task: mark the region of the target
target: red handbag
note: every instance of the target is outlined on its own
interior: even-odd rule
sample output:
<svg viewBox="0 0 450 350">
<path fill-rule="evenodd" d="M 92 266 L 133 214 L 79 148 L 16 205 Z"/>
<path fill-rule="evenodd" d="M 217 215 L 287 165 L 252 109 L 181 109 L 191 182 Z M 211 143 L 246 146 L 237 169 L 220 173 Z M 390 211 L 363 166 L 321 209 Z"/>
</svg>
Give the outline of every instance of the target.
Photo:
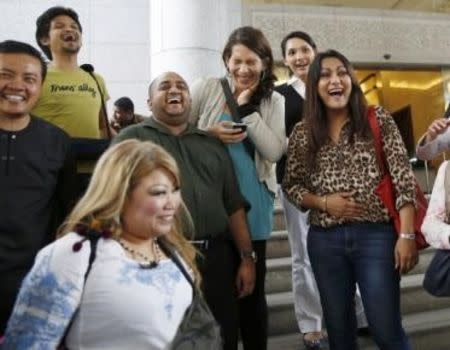
<svg viewBox="0 0 450 350">
<path fill-rule="evenodd" d="M 385 153 L 384 153 L 380 127 L 375 112 L 375 108 L 369 106 L 368 113 L 368 119 L 372 132 L 378 161 L 383 177 L 375 190 L 375 192 L 388 210 L 389 214 L 393 220 L 396 231 L 400 234 L 400 217 L 395 205 L 395 191 L 392 183 L 392 179 L 387 167 Z M 416 179 L 415 178 L 416 196 L 416 207 L 414 220 L 415 236 L 416 247 L 420 250 L 429 246 L 420 230 L 428 207 L 428 203 Z"/>
</svg>

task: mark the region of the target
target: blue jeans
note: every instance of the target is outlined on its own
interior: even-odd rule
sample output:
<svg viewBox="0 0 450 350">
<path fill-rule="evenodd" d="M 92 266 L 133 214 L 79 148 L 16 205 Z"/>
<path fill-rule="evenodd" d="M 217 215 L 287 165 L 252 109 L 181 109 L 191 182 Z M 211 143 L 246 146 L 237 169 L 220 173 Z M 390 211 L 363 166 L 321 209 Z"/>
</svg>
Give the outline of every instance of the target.
<svg viewBox="0 0 450 350">
<path fill-rule="evenodd" d="M 358 349 L 356 338 L 356 320 L 354 308 L 355 283 L 359 285 L 361 296 L 370 330 L 378 347 L 383 350 L 410 350 L 411 348 L 401 323 L 399 273 L 395 270 L 394 251 L 396 236 L 392 225 L 387 224 L 363 223 L 351 223 L 328 228 L 311 226 L 308 236 L 308 250 L 312 268 L 314 272 L 321 299 L 331 350 L 353 350 Z"/>
</svg>

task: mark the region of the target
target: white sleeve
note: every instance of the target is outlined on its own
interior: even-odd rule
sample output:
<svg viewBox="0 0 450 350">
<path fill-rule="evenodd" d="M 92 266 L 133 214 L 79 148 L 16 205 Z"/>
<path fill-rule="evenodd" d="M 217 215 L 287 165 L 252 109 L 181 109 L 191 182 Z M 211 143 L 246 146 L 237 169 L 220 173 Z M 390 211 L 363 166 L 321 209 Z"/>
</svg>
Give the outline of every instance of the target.
<svg viewBox="0 0 450 350">
<path fill-rule="evenodd" d="M 439 249 L 450 249 L 450 244 L 449 240 L 450 236 L 450 225 L 446 224 L 444 220 L 446 215 L 445 204 L 445 193 L 444 184 L 446 167 L 448 162 L 444 162 L 440 167 L 436 178 L 426 215 L 421 229 L 428 243 L 432 246 Z"/>
<path fill-rule="evenodd" d="M 450 128 L 448 128 L 445 133 L 439 135 L 432 141 L 428 142 L 424 142 L 425 135 L 422 136 L 419 141 L 416 150 L 416 154 L 419 159 L 426 160 L 430 160 L 436 157 L 441 153 L 445 151 L 450 151 Z"/>
<path fill-rule="evenodd" d="M 77 233 L 70 233 L 40 251 L 31 270 L 25 278 L 22 285 L 6 330 L 4 343 L 2 349 L 6 350 L 19 349 L 26 349 L 53 350 L 57 348 L 63 338 L 80 301 L 84 284 L 84 275 L 87 269 L 90 250 L 89 240 L 84 242 L 80 251 L 75 252 L 72 248 L 74 244 L 82 239 Z"/>
</svg>

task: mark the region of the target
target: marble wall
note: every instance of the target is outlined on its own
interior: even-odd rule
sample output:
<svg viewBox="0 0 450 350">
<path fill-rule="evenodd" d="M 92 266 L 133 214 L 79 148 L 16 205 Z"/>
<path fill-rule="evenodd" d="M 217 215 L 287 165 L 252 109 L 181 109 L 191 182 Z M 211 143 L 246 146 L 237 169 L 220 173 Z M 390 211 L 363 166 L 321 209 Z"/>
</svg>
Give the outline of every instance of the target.
<svg viewBox="0 0 450 350">
<path fill-rule="evenodd" d="M 243 22 L 261 28 L 266 34 L 274 49 L 274 53 L 277 59 L 281 59 L 279 44 L 284 35 L 293 30 L 302 30 L 308 32 L 316 41 L 320 49 L 335 48 L 345 54 L 353 62 L 365 64 L 416 65 L 450 65 L 450 15 L 430 13 L 343 8 L 298 6 L 287 5 L 281 6 L 263 5 L 261 6 L 247 6 L 243 14 Z M 389 61 L 384 58 L 385 54 L 391 55 Z"/>
<path fill-rule="evenodd" d="M 186 62 L 183 73 L 190 81 L 201 75 L 223 73 L 222 63 L 218 59 L 227 36 L 231 29 L 243 24 L 250 24 L 262 29 L 273 45 L 275 57 L 281 59 L 279 43 L 284 35 L 291 30 L 305 30 L 313 36 L 321 49 L 336 48 L 348 56 L 353 62 L 365 64 L 410 65 L 448 65 L 450 61 L 450 15 L 438 14 L 325 7 L 258 5 L 242 5 L 240 0 L 217 0 L 215 13 L 197 13 L 195 22 L 190 21 L 192 11 L 201 12 L 201 4 L 208 0 L 4 0 L 0 0 L 0 40 L 11 39 L 21 40 L 36 45 L 34 35 L 36 18 L 50 6 L 59 5 L 72 7 L 78 12 L 84 29 L 83 36 L 84 43 L 80 55 L 80 63 L 92 63 L 98 72 L 104 76 L 112 101 L 124 95 L 131 96 L 139 113 L 148 114 L 146 103 L 148 84 L 154 72 L 171 68 L 176 70 L 178 59 L 185 57 Z M 160 2 L 163 9 L 162 16 L 150 10 L 156 1 Z M 213 16 L 222 22 L 220 26 L 207 25 L 211 19 L 207 16 Z M 178 11 L 171 5 L 183 2 L 185 11 Z M 164 26 L 164 16 L 170 16 L 173 26 Z M 383 59 L 385 54 L 391 54 L 390 60 Z"/>
</svg>

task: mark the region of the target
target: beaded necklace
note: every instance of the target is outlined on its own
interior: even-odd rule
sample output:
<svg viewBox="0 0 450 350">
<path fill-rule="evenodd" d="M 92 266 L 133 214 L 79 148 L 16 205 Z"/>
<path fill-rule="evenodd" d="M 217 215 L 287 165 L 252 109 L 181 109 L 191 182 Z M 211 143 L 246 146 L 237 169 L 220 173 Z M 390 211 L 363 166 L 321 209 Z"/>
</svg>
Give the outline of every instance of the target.
<svg viewBox="0 0 450 350">
<path fill-rule="evenodd" d="M 137 251 L 130 247 L 128 242 L 120 238 L 119 237 L 118 242 L 123 248 L 126 251 L 130 254 L 133 259 L 138 261 L 141 268 L 156 268 L 162 258 L 161 251 L 157 239 L 153 239 L 151 245 L 154 259 L 150 259 L 147 255 Z"/>
</svg>

